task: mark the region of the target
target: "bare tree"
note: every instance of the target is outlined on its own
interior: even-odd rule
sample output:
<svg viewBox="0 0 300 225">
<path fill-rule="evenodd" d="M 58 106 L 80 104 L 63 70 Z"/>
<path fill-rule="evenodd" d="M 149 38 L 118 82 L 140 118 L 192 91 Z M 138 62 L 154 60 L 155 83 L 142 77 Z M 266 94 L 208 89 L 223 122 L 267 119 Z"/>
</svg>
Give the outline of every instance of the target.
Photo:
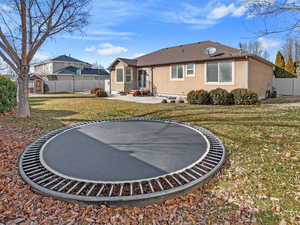
<svg viewBox="0 0 300 225">
<path fill-rule="evenodd" d="M 6 6 L 0 9 L 0 56 L 10 67 L 17 75 L 18 92 L 17 95 L 17 117 L 26 117 L 30 116 L 30 109 L 28 101 L 29 66 L 34 56 L 46 40 L 62 32 L 72 32 L 80 29 L 87 24 L 88 12 L 88 6 L 91 0 L 1 0 L 1 4 Z"/>
<path fill-rule="evenodd" d="M 269 59 L 270 55 L 267 50 L 263 47 L 262 43 L 258 41 L 251 41 L 248 43 L 239 43 L 239 46 L 242 51 L 246 52 L 262 57 L 266 59 Z"/>
<path fill-rule="evenodd" d="M 265 35 L 277 33 L 288 32 L 298 32 L 300 27 L 300 1 L 296 0 L 245 0 L 249 15 L 252 17 L 256 17 L 260 19 L 260 23 L 264 27 L 257 33 L 260 35 Z"/>
</svg>

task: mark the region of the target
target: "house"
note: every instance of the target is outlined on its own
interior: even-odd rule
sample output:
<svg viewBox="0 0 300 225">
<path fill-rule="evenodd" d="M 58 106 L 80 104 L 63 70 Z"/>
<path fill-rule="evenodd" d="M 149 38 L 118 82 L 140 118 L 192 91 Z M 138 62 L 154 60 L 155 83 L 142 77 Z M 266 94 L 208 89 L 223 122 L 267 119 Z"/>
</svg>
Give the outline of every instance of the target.
<svg viewBox="0 0 300 225">
<path fill-rule="evenodd" d="M 109 68 L 111 76 L 111 89 L 112 93 L 127 93 L 131 90 L 142 89 L 149 89 L 154 95 L 167 96 L 187 95 L 189 91 L 197 89 L 204 89 L 208 91 L 219 87 L 230 91 L 237 88 L 248 88 L 256 92 L 260 98 L 264 98 L 267 91 L 272 89 L 273 63 L 255 55 L 246 53 L 241 51 L 219 43 L 210 41 L 204 41 L 195 43 L 183 45 L 161 49 L 134 59 L 118 58 L 111 64 Z"/>
<path fill-rule="evenodd" d="M 33 74 L 43 78 L 45 82 L 49 87 L 49 92 L 76 92 L 85 91 L 89 90 L 93 88 L 101 88 L 106 89 L 105 84 L 110 85 L 108 84 L 109 78 L 109 73 L 105 69 L 101 68 L 93 68 L 91 64 L 72 57 L 66 55 L 62 55 L 33 65 Z"/>
</svg>

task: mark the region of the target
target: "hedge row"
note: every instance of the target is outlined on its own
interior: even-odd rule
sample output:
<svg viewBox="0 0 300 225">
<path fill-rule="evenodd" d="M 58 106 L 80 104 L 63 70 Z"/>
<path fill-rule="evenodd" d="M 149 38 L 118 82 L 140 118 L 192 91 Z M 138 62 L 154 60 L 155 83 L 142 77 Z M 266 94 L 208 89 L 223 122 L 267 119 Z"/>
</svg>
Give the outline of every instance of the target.
<svg viewBox="0 0 300 225">
<path fill-rule="evenodd" d="M 15 83 L 9 80 L 2 76 L 0 76 L 0 113 L 8 112 L 12 110 L 16 105 L 16 94 L 17 90 L 16 85 Z"/>
<path fill-rule="evenodd" d="M 208 105 L 206 104 L 221 105 L 228 105 L 232 104 L 241 105 L 250 105 L 257 104 L 258 102 L 258 98 L 257 94 L 252 91 L 248 89 L 241 89 L 243 88 L 236 89 L 230 92 L 230 93 L 226 90 L 221 88 L 217 88 L 208 92 L 204 90 L 194 90 L 189 92 L 187 96 L 187 99 L 190 104 L 201 104 Z"/>
</svg>

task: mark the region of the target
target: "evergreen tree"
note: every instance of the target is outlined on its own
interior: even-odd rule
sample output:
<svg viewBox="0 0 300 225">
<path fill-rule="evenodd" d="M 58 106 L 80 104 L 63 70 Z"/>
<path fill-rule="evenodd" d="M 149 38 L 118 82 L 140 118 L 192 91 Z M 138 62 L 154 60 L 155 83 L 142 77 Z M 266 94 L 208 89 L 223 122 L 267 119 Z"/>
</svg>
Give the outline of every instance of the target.
<svg viewBox="0 0 300 225">
<path fill-rule="evenodd" d="M 295 61 L 294 64 L 294 71 L 293 71 L 296 75 L 299 65 L 299 61 Z"/>
<path fill-rule="evenodd" d="M 278 51 L 276 56 L 275 65 L 279 67 L 284 69 L 285 67 L 286 69 L 285 62 L 284 58 L 280 51 Z"/>
<path fill-rule="evenodd" d="M 288 60 L 287 64 L 285 66 L 285 70 L 293 74 L 294 72 L 294 63 L 291 57 L 289 57 Z"/>
</svg>

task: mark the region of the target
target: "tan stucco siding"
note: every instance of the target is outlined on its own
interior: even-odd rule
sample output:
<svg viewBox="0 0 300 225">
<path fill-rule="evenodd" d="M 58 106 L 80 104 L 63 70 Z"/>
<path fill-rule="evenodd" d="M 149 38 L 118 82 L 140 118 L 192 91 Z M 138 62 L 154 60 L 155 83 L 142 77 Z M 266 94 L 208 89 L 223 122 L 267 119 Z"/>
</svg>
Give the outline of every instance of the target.
<svg viewBox="0 0 300 225">
<path fill-rule="evenodd" d="M 128 65 L 122 62 L 119 62 L 116 66 L 114 70 L 111 71 L 111 89 L 112 91 L 121 92 L 127 92 L 134 89 L 137 89 L 137 69 L 132 67 L 132 78 L 130 82 L 126 82 L 125 79 L 125 69 L 127 66 Z M 116 81 L 116 69 L 119 68 L 123 68 L 124 70 L 124 79 L 123 77 L 124 82 L 120 83 Z"/>
<path fill-rule="evenodd" d="M 272 89 L 273 69 L 274 68 L 270 65 L 266 64 L 254 59 L 249 59 L 249 73 L 248 84 L 248 88 L 252 90 L 258 94 L 259 98 L 264 98 L 266 95 L 266 91 Z"/>
<path fill-rule="evenodd" d="M 171 80 L 170 70 L 170 66 L 162 66 L 153 68 L 153 86 L 154 94 L 186 95 L 189 91 L 197 89 L 203 89 L 209 91 L 219 87 L 230 91 L 236 88 L 246 88 L 247 82 L 246 76 L 247 72 L 247 60 L 241 61 L 234 61 L 234 67 L 233 72 L 234 76 L 232 85 L 211 85 L 205 83 L 206 69 L 206 63 L 197 63 L 195 66 L 195 76 L 191 77 L 185 76 L 183 80 Z"/>
</svg>

